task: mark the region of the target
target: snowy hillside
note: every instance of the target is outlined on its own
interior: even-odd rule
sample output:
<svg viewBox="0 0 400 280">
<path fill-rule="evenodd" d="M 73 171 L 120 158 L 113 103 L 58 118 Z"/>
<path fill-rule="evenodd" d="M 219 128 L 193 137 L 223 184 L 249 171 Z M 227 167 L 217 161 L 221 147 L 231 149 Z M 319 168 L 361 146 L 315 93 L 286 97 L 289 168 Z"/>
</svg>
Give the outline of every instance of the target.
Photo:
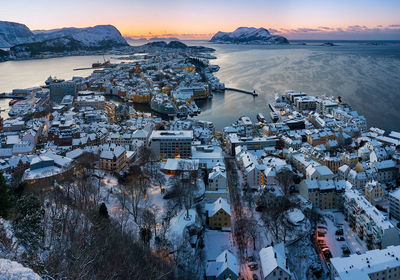
<svg viewBox="0 0 400 280">
<path fill-rule="evenodd" d="M 63 38 L 68 38 L 68 44 L 73 41 L 75 45 L 80 45 L 80 48 L 98 49 L 115 47 L 120 46 L 126 46 L 128 45 L 126 41 L 122 36 L 118 29 L 111 25 L 98 25 L 93 27 L 81 28 L 74 28 L 76 27 L 47 30 L 43 30 L 31 31 L 28 27 L 23 24 L 11 22 L 0 21 L 0 47 L 9 48 L 23 44 L 29 47 L 33 43 L 37 48 L 39 43 L 51 40 Z M 60 43 L 61 39 L 55 42 Z"/>
<path fill-rule="evenodd" d="M 35 36 L 26 25 L 17 23 L 4 21 L 0 21 L 0 47 L 4 48 L 8 48 L 18 44 L 26 43 L 30 43 L 35 41 Z"/>
<path fill-rule="evenodd" d="M 231 32 L 223 32 L 219 31 L 211 38 L 210 42 L 221 43 L 248 44 L 265 44 L 269 45 L 280 44 L 289 44 L 288 40 L 282 36 L 271 35 L 268 30 L 264 28 L 244 27 L 238 27 L 235 31 Z"/>
<path fill-rule="evenodd" d="M 42 278 L 31 269 L 29 268 L 24 267 L 24 266 L 17 262 L 6 259 L 0 259 L 0 279 L 15 280 L 41 280 Z"/>
<path fill-rule="evenodd" d="M 33 31 L 36 37 L 39 41 L 43 41 L 63 37 L 70 37 L 88 47 L 96 47 L 113 45 L 114 46 L 122 46 L 127 45 L 126 40 L 122 36 L 118 29 L 111 25 L 96 25 L 98 26 L 83 28 L 73 28 L 75 27 L 50 30 L 41 30 Z"/>
</svg>

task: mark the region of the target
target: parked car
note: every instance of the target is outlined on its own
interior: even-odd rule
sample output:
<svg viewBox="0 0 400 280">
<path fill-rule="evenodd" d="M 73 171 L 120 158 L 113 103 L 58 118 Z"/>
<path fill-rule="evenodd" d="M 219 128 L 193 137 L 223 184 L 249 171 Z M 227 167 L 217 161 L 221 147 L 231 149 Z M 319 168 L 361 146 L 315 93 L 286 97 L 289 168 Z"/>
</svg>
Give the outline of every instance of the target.
<svg viewBox="0 0 400 280">
<path fill-rule="evenodd" d="M 251 271 L 253 271 L 258 269 L 258 264 L 256 263 L 251 263 L 248 265 Z"/>
<path fill-rule="evenodd" d="M 258 212 L 261 212 L 265 210 L 266 208 L 267 210 L 267 207 L 263 205 L 258 205 L 260 206 L 256 206 L 255 210 Z"/>
<path fill-rule="evenodd" d="M 255 262 L 255 257 L 253 256 L 248 256 L 246 259 L 247 262 Z"/>
<path fill-rule="evenodd" d="M 317 236 L 318 234 L 318 237 L 325 237 L 325 233 L 321 232 L 318 232 Z"/>
<path fill-rule="evenodd" d="M 328 249 L 330 248 L 325 245 L 327 244 L 324 244 L 320 246 L 320 250 L 323 251 L 327 249 Z"/>
<path fill-rule="evenodd" d="M 335 239 L 338 241 L 345 241 L 345 238 L 342 236 L 340 236 Z"/>
<path fill-rule="evenodd" d="M 328 259 L 332 258 L 332 255 L 329 249 L 327 249 L 323 251 L 323 254 L 326 260 L 330 260 Z"/>
<path fill-rule="evenodd" d="M 342 249 L 343 254 L 348 255 L 350 255 L 351 251 L 350 250 L 347 246 L 343 246 Z"/>
<path fill-rule="evenodd" d="M 343 229 L 339 229 L 337 230 L 336 230 L 335 234 L 338 235 L 343 235 L 344 234 Z"/>
</svg>

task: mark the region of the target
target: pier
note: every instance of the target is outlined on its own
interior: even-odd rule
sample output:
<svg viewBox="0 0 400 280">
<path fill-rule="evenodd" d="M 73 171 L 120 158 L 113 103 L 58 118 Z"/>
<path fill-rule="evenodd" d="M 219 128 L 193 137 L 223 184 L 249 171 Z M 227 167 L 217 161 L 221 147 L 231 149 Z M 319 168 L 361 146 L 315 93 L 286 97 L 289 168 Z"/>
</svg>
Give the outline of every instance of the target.
<svg viewBox="0 0 400 280">
<path fill-rule="evenodd" d="M 73 69 L 73 71 L 86 70 L 95 69 L 99 69 L 97 68 L 90 67 L 86 67 L 84 68 L 77 68 Z"/>
<path fill-rule="evenodd" d="M 250 91 L 234 88 L 227 88 L 226 86 L 225 90 L 233 91 L 238 92 L 244 93 L 246 94 L 250 94 L 254 96 L 258 96 L 258 92 L 257 94 L 256 91 Z"/>
<path fill-rule="evenodd" d="M 19 99 L 25 99 L 26 97 L 26 96 L 11 94 L 13 93 L 8 93 L 2 92 L 4 93 L 0 93 L 0 98 L 4 98 Z"/>
</svg>

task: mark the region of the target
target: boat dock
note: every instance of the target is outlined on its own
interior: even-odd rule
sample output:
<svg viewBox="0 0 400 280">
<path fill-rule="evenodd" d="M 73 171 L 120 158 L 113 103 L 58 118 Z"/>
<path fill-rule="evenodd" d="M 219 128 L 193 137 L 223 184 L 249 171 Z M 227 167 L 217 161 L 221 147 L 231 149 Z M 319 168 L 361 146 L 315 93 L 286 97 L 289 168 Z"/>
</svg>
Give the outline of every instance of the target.
<svg viewBox="0 0 400 280">
<path fill-rule="evenodd" d="M 27 96 L 16 95 L 11 93 L 7 93 L 3 92 L 4 93 L 0 93 L 0 98 L 4 98 L 19 99 L 25 99 L 26 97 Z"/>
<path fill-rule="evenodd" d="M 90 67 L 86 67 L 84 68 L 77 68 L 73 69 L 73 71 L 86 70 L 95 69 L 99 69 L 97 68 Z"/>
<path fill-rule="evenodd" d="M 258 96 L 258 92 L 257 94 L 256 91 L 250 91 L 234 88 L 227 88 L 226 86 L 225 90 L 227 90 L 239 92 L 253 95 L 254 96 Z"/>
</svg>

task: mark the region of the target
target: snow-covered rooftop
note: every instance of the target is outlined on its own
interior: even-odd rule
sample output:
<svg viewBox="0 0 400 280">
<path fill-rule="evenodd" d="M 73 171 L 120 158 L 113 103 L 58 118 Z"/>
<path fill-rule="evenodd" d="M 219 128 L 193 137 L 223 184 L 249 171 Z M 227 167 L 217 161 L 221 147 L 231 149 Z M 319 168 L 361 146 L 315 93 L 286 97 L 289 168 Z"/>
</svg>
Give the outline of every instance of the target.
<svg viewBox="0 0 400 280">
<path fill-rule="evenodd" d="M 261 249 L 259 253 L 260 255 L 260 260 L 263 273 L 264 277 L 268 276 L 278 267 L 290 274 L 290 271 L 286 263 L 286 259 L 284 243 L 280 243 L 273 246 L 271 246 Z"/>
<path fill-rule="evenodd" d="M 335 269 L 339 276 L 341 280 L 359 279 L 361 280 L 366 279 L 370 279 L 369 274 L 387 270 L 387 269 L 396 267 L 400 266 L 400 246 L 389 246 L 388 248 L 380 250 L 379 249 L 375 250 L 368 251 L 364 254 L 360 255 L 355 254 L 348 257 L 334 258 L 331 259 L 331 266 Z"/>
</svg>

